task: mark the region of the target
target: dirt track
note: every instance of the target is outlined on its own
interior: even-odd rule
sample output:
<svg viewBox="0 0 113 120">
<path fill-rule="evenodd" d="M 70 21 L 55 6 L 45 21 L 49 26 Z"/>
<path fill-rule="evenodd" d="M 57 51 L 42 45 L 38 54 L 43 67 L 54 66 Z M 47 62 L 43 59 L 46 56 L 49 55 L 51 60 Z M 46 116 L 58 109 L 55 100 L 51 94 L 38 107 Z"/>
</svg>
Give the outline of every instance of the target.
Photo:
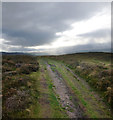
<svg viewBox="0 0 113 120">
<path fill-rule="evenodd" d="M 65 83 L 65 82 L 62 77 L 58 72 L 56 69 L 54 72 L 53 72 L 50 65 L 48 63 L 47 65 L 47 69 L 49 72 L 49 76 L 50 74 L 52 81 L 53 79 L 54 89 L 55 93 L 58 95 L 59 101 L 62 106 L 66 111 L 66 112 L 70 119 L 71 118 L 79 118 L 83 117 L 81 107 L 80 109 L 79 105 L 76 106 L 72 101 L 72 95 Z M 77 102 L 76 99 L 75 102 Z"/>
</svg>

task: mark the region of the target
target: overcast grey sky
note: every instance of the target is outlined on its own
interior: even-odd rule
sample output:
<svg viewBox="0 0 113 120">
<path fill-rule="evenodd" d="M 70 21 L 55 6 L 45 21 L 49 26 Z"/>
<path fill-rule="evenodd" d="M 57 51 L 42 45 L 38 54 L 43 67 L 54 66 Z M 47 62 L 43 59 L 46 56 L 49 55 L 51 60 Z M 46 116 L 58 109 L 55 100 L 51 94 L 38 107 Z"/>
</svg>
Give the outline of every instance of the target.
<svg viewBox="0 0 113 120">
<path fill-rule="evenodd" d="M 37 2 L 18 2 L 20 3 L 14 2 L 4 2 L 6 3 L 2 3 L 2 36 L 1 40 L 2 42 L 2 47 L 1 51 L 14 52 L 34 52 L 40 54 L 63 54 L 75 52 L 88 51 L 104 51 L 109 49 L 110 51 L 111 41 L 111 34 L 110 36 L 111 28 L 111 4 L 110 2 L 106 3 L 89 3 L 83 2 L 85 3 L 73 2 L 68 3 L 64 2 L 60 3 L 56 2 L 50 3 L 45 2 L 41 3 Z"/>
</svg>

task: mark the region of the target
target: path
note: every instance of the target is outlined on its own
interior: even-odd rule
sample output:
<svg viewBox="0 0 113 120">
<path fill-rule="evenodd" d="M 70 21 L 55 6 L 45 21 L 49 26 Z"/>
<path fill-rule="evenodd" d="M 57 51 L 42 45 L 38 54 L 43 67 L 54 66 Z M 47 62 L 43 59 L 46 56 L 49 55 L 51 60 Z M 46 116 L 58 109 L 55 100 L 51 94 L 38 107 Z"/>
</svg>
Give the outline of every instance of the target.
<svg viewBox="0 0 113 120">
<path fill-rule="evenodd" d="M 62 106 L 66 111 L 70 119 L 71 118 L 81 118 L 82 116 L 82 109 L 81 111 L 80 107 L 75 106 L 75 104 L 70 100 L 72 96 L 72 95 L 69 90 L 64 81 L 62 77 L 58 72 L 58 71 L 53 72 L 51 69 L 51 67 L 48 63 L 47 65 L 47 70 L 48 70 L 52 80 L 53 80 L 53 83 L 55 87 L 54 91 L 57 93 L 60 100 L 59 100 Z"/>
</svg>

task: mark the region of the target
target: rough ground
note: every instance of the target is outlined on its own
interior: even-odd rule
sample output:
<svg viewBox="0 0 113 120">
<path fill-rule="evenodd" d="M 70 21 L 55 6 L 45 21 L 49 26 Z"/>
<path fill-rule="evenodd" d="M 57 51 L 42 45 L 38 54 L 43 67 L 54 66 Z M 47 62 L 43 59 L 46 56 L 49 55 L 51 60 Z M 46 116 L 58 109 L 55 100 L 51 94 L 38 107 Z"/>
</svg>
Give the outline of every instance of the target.
<svg viewBox="0 0 113 120">
<path fill-rule="evenodd" d="M 75 106 L 75 104 L 71 101 L 73 100 L 70 100 L 72 95 L 71 94 L 62 77 L 58 72 L 58 71 L 53 72 L 51 69 L 51 67 L 48 63 L 47 66 L 47 70 L 48 70 L 52 80 L 53 80 L 53 83 L 55 87 L 54 91 L 55 91 L 58 96 L 60 100 L 59 100 L 62 106 L 66 111 L 66 112 L 70 118 L 79 118 L 83 117 L 82 115 L 82 111 L 79 106 Z"/>
</svg>

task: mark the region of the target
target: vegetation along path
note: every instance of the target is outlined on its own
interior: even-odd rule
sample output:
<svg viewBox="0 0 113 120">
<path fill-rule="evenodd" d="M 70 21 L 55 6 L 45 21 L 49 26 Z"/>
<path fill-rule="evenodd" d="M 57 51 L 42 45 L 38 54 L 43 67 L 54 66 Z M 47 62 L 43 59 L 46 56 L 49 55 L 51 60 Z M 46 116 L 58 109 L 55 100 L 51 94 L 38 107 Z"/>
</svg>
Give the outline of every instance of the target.
<svg viewBox="0 0 113 120">
<path fill-rule="evenodd" d="M 81 79 L 75 74 L 70 69 L 60 62 L 49 59 L 43 58 L 41 58 L 40 60 L 39 58 L 40 68 L 39 72 L 34 73 L 32 74 L 34 77 L 38 82 L 38 90 L 40 94 L 38 100 L 38 107 L 35 106 L 32 110 L 31 115 L 36 117 L 43 118 L 81 118 L 85 117 L 92 118 L 110 118 L 111 116 L 110 110 L 109 109 L 101 99 L 97 93 L 93 91 L 93 90 L 85 81 Z M 34 112 L 33 112 L 36 108 L 38 110 Z M 38 73 L 38 77 L 37 75 Z"/>
</svg>

